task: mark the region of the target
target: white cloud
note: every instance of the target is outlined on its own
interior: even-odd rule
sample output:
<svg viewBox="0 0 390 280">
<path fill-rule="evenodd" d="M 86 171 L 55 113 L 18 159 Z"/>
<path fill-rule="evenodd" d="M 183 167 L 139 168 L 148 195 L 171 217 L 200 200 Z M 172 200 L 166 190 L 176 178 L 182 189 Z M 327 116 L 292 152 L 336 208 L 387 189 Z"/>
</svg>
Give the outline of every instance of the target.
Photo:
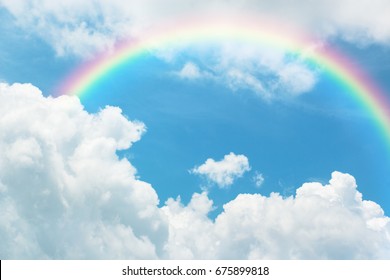
<svg viewBox="0 0 390 280">
<path fill-rule="evenodd" d="M 173 259 L 208 259 L 217 257 L 213 249 L 209 247 L 211 243 L 214 244 L 218 241 L 213 233 L 214 231 L 214 223 L 206 215 L 213 209 L 212 202 L 208 197 L 206 192 L 200 193 L 202 194 L 195 193 L 187 206 L 182 206 L 180 199 L 169 199 L 166 204 L 162 209 L 167 216 L 169 221 L 169 237 L 166 246 L 167 257 Z"/>
<path fill-rule="evenodd" d="M 30 33 L 37 34 L 55 49 L 59 56 L 74 55 L 85 58 L 90 58 L 102 51 L 112 51 L 117 43 L 126 40 L 141 40 L 164 26 L 168 26 L 171 30 L 190 20 L 205 22 L 210 19 L 221 18 L 232 20 L 242 17 L 268 19 L 277 26 L 287 25 L 298 32 L 308 33 L 311 38 L 306 44 L 308 49 L 321 44 L 329 39 L 337 38 L 361 45 L 380 44 L 390 46 L 390 3 L 385 0 L 364 0 L 356 2 L 351 0 L 332 1 L 324 0 L 314 1 L 308 0 L 276 1 L 256 0 L 235 1 L 221 0 L 212 1 L 174 0 L 161 1 L 147 0 L 141 3 L 130 1 L 125 4 L 120 0 L 105 1 L 101 0 L 78 1 L 70 0 L 59 3 L 48 0 L 37 1 L 31 0 L 0 0 L 1 5 L 15 17 L 15 22 Z M 233 42 L 225 42 L 212 49 L 208 47 L 197 51 L 195 57 L 204 62 L 197 65 L 193 62 L 189 62 L 177 73 L 180 77 L 188 79 L 197 79 L 201 77 L 208 77 L 234 90 L 250 90 L 266 100 L 282 98 L 286 95 L 298 96 L 313 89 L 317 81 L 317 71 L 299 59 L 286 59 L 286 50 L 263 46 L 250 46 Z M 181 40 L 178 45 L 156 46 L 155 53 L 157 57 L 173 61 L 181 52 L 192 53 L 194 49 Z M 208 70 L 203 69 L 198 65 L 208 65 Z M 290 32 L 292 37 L 296 36 L 295 32 Z"/>
<path fill-rule="evenodd" d="M 0 210 L 2 214 L 0 220 L 0 236 L 2 241 L 0 245 L 1 258 L 135 258 L 157 258 L 160 253 L 167 234 L 167 225 L 158 207 L 158 198 L 153 188 L 148 184 L 137 179 L 135 169 L 127 159 L 117 159 L 116 150 L 126 149 L 139 140 L 146 127 L 142 123 L 126 120 L 118 108 L 108 107 L 96 114 L 89 114 L 84 110 L 76 97 L 45 98 L 37 88 L 28 84 L 0 85 Z"/>
<path fill-rule="evenodd" d="M 254 177 L 253 175 L 253 180 L 255 184 L 255 186 L 259 188 L 260 187 L 262 186 L 265 180 L 265 179 L 262 173 L 260 173 L 256 171 Z"/>
<path fill-rule="evenodd" d="M 254 91 L 254 92 L 262 97 L 266 100 L 268 100 L 271 98 L 271 94 L 264 87 L 261 81 L 257 78 L 251 74 L 247 72 L 243 72 L 239 70 L 235 69 L 230 69 L 227 73 L 225 82 L 234 90 L 241 89 L 250 89 Z"/>
<path fill-rule="evenodd" d="M 138 179 L 134 166 L 126 159 L 118 159 L 116 150 L 130 148 L 133 143 L 139 140 L 146 127 L 141 123 L 127 120 L 118 108 L 108 107 L 96 114 L 87 113 L 76 97 L 65 96 L 57 98 L 43 97 L 38 88 L 28 84 L 0 85 L 0 259 L 44 259 L 48 258 L 67 259 L 147 259 L 151 258 L 196 259 L 246 259 L 351 259 L 390 258 L 390 223 L 380 206 L 373 202 L 364 200 L 357 188 L 355 180 L 351 175 L 334 172 L 328 186 L 313 182 L 304 184 L 296 190 L 295 197 L 283 197 L 275 193 L 268 196 L 257 194 L 241 194 L 223 206 L 223 211 L 213 220 L 207 216 L 214 210 L 213 203 L 206 192 L 195 194 L 186 206 L 181 203 L 180 198 L 167 200 L 164 207 L 158 208 L 158 196 L 151 185 Z M 209 160 L 193 172 L 207 176 L 219 184 L 229 184 L 250 168 L 246 156 L 230 154 L 220 161 Z"/>
<path fill-rule="evenodd" d="M 170 237 L 173 232 L 177 238 L 170 239 L 168 244 L 170 258 L 179 258 L 183 257 L 207 259 L 219 258 L 228 259 L 354 259 L 390 258 L 390 227 L 389 218 L 385 216 L 380 206 L 370 201 L 362 200 L 362 196 L 356 189 L 356 183 L 352 176 L 338 172 L 334 172 L 328 185 L 323 186 L 319 183 L 305 183 L 302 187 L 298 188 L 295 197 L 284 198 L 278 194 L 274 193 L 267 197 L 257 194 L 241 194 L 235 199 L 224 205 L 224 211 L 216 218 L 215 222 L 210 222 L 203 210 L 211 208 L 212 201 L 208 199 L 205 193 L 196 195 L 187 207 L 171 199 L 163 209 L 168 215 L 170 222 Z M 201 196 L 203 202 L 202 211 L 196 210 L 192 206 Z M 198 241 L 203 246 L 196 246 Z M 185 256 L 181 255 L 185 251 Z"/>
<path fill-rule="evenodd" d="M 287 97 L 294 96 L 309 92 L 314 88 L 317 82 L 317 77 L 320 70 L 313 66 L 308 66 L 305 62 L 304 55 L 300 56 L 296 56 L 286 55 L 284 50 L 261 46 L 247 42 L 221 42 L 214 43 L 213 47 L 206 50 L 202 47 L 185 48 L 181 50 L 175 50 L 180 54 L 189 51 L 195 61 L 200 61 L 200 65 L 206 65 L 209 69 L 203 70 L 193 63 L 187 63 L 178 74 L 183 78 L 195 78 L 206 77 L 234 91 L 240 91 L 244 90 L 252 92 L 266 101 L 270 101 Z"/>
<path fill-rule="evenodd" d="M 18 166 L 22 166 L 27 167 L 32 166 L 38 163 L 42 157 L 42 152 L 40 146 L 34 138 L 30 138 L 26 139 L 18 139 L 13 143 L 9 147 L 5 152 L 7 159 L 14 164 Z"/>
<path fill-rule="evenodd" d="M 304 93 L 310 92 L 315 86 L 317 82 L 317 76 L 319 71 L 312 67 L 306 65 L 303 58 L 299 56 L 295 58 L 288 56 L 281 50 L 277 50 L 248 43 L 238 42 L 234 43 L 219 42 L 221 43 L 215 43 L 213 48 L 205 49 L 200 46 L 198 50 L 196 46 L 191 48 L 175 49 L 176 53 L 184 54 L 186 52 L 192 52 L 192 60 L 199 61 L 201 65 L 207 65 L 208 69 L 202 69 L 192 61 L 185 63 L 183 67 L 174 74 L 183 79 L 190 80 L 207 79 L 226 87 L 234 91 L 240 91 L 244 90 L 252 92 L 266 101 L 270 101 L 290 96 L 297 96 Z M 165 60 L 169 63 L 174 62 L 170 56 Z"/>
<path fill-rule="evenodd" d="M 224 156 L 223 160 L 217 161 L 211 158 L 207 159 L 205 163 L 199 166 L 192 169 L 191 172 L 194 174 L 205 176 L 209 181 L 214 183 L 222 188 L 227 187 L 233 184 L 234 180 L 243 176 L 244 173 L 250 170 L 249 162 L 247 157 L 243 155 L 236 155 L 232 152 L 229 154 Z"/>
<path fill-rule="evenodd" d="M 218 0 L 214 1 L 172 0 L 163 1 L 149 0 L 140 2 L 114 0 L 110 1 L 101 0 L 85 1 L 67 0 L 60 3 L 47 0 L 36 1 L 32 0 L 0 0 L 0 4 L 8 10 L 15 17 L 18 24 L 39 35 L 55 48 L 59 55 L 72 54 L 87 56 L 94 52 L 112 48 L 114 43 L 125 38 L 136 38 L 161 25 L 168 22 L 176 26 L 191 17 L 198 17 L 200 21 L 223 16 L 228 19 L 237 16 L 254 16 L 258 18 L 270 18 L 279 24 L 288 24 L 323 39 L 336 36 L 354 42 L 369 44 L 376 43 L 389 45 L 390 41 L 390 21 L 388 15 L 390 11 L 390 3 L 386 0 L 363 0 L 359 1 L 347 0 L 321 0 L 317 1 L 305 0 L 295 0 L 291 1 L 279 0 L 272 1 L 262 0 L 250 0 L 240 1 Z"/>
<path fill-rule="evenodd" d="M 286 64 L 279 72 L 280 82 L 280 86 L 286 90 L 293 95 L 297 95 L 308 92 L 313 89 L 316 83 L 317 78 L 315 73 L 304 66 L 296 63 L 294 64 Z"/>
<path fill-rule="evenodd" d="M 186 79 L 197 79 L 201 77 L 202 75 L 197 65 L 191 62 L 187 62 L 179 72 L 177 73 L 179 77 Z"/>
</svg>

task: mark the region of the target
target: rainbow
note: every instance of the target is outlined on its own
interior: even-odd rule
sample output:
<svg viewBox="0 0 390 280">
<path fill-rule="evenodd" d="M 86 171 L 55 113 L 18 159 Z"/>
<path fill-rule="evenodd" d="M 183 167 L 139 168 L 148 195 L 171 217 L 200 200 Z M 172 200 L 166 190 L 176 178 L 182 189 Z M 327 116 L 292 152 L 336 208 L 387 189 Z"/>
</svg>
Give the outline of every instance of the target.
<svg viewBox="0 0 390 280">
<path fill-rule="evenodd" d="M 317 48 L 313 51 L 310 47 L 313 46 L 314 40 L 302 33 L 287 26 L 282 26 L 269 21 L 243 19 L 236 19 L 222 20 L 218 19 L 212 20 L 205 19 L 187 20 L 179 23 L 168 24 L 147 33 L 141 39 L 129 41 L 118 46 L 115 50 L 100 56 L 91 62 L 86 63 L 72 73 L 60 87 L 59 93 L 82 97 L 87 95 L 88 91 L 101 79 L 123 64 L 161 46 L 166 47 L 195 42 L 222 40 L 230 40 L 274 47 L 285 51 L 289 53 L 296 54 L 313 63 L 331 75 L 349 89 L 348 94 L 365 108 L 385 140 L 388 147 L 390 143 L 390 104 L 388 98 L 363 71 L 344 54 L 338 52 L 335 48 L 323 47 Z"/>
</svg>

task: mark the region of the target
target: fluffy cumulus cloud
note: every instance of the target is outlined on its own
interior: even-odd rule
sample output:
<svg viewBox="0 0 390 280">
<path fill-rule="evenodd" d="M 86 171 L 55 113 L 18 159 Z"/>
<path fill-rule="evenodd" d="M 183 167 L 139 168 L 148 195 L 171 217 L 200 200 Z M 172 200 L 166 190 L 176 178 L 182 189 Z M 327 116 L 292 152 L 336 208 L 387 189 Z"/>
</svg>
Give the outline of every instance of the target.
<svg viewBox="0 0 390 280">
<path fill-rule="evenodd" d="M 207 217 L 207 211 L 212 210 L 212 202 L 205 193 L 194 195 L 190 203 L 186 206 L 182 205 L 179 200 L 169 200 L 163 209 L 169 217 L 170 232 L 173 232 L 168 243 L 170 258 L 194 258 L 211 259 L 215 258 L 232 259 L 345 259 L 390 258 L 390 246 L 389 233 L 390 229 L 389 218 L 385 216 L 380 206 L 373 202 L 362 200 L 362 195 L 356 189 L 356 182 L 352 176 L 338 172 L 334 172 L 328 185 L 322 185 L 318 183 L 307 183 L 297 189 L 295 197 L 284 198 L 278 194 L 274 193 L 267 197 L 257 194 L 241 194 L 223 206 L 224 210 L 212 223 Z"/>
<path fill-rule="evenodd" d="M 153 188 L 148 184 L 137 179 L 136 170 L 126 159 L 118 159 L 115 151 L 129 148 L 134 142 L 138 141 L 145 130 L 143 123 L 127 121 L 118 108 L 108 107 L 96 114 L 88 114 L 82 107 L 77 98 L 64 96 L 59 98 L 45 98 L 37 88 L 28 84 L 0 84 L 0 212 L 1 258 L 157 258 L 167 232 L 167 226 L 157 206 L 158 198 Z"/>
<path fill-rule="evenodd" d="M 223 160 L 217 161 L 211 158 L 207 159 L 205 163 L 199 166 L 194 168 L 190 171 L 191 173 L 203 176 L 208 180 L 213 183 L 222 188 L 227 187 L 233 184 L 235 179 L 242 177 L 244 173 L 250 170 L 249 161 L 247 157 L 243 155 L 237 155 L 231 152 L 230 154 L 224 156 Z"/>
<path fill-rule="evenodd" d="M 266 196 L 258 194 L 241 194 L 224 205 L 221 213 L 214 219 L 209 219 L 209 213 L 216 210 L 207 192 L 195 193 L 188 204 L 183 204 L 179 198 L 166 200 L 164 207 L 158 207 L 158 197 L 151 185 L 139 179 L 134 166 L 125 158 L 118 158 L 116 151 L 129 148 L 145 133 L 145 126 L 141 122 L 127 120 L 118 108 L 108 107 L 95 114 L 86 113 L 77 98 L 66 96 L 56 98 L 44 97 L 37 88 L 29 84 L 0 85 L 0 259 L 100 259 L 151 259 L 155 258 L 188 259 L 247 259 L 353 259 L 390 258 L 390 223 L 380 206 L 371 201 L 366 201 L 358 191 L 355 179 L 350 175 L 334 171 L 328 185 L 313 182 L 304 184 L 297 189 L 295 196 L 283 197 L 276 193 Z M 222 185 L 227 185 L 249 168 L 248 158 L 231 153 L 219 161 L 210 160 L 196 169 Z"/>
</svg>

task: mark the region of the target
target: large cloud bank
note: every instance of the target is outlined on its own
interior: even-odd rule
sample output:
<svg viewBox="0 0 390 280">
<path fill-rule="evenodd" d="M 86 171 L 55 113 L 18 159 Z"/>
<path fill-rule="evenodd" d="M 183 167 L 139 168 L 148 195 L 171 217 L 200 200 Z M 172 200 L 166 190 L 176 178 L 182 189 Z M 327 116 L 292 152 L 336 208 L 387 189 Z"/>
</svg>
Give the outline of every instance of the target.
<svg viewBox="0 0 390 280">
<path fill-rule="evenodd" d="M 116 150 L 131 148 L 145 131 L 145 126 L 139 122 L 127 120 L 118 108 L 108 107 L 95 114 L 86 113 L 77 98 L 65 96 L 57 98 L 44 97 L 36 87 L 28 84 L 0 84 L 0 259 L 86 259 L 121 259 L 186 258 L 207 259 L 219 258 L 286 259 L 345 259 L 390 258 L 390 225 L 380 206 L 373 202 L 363 200 L 351 175 L 334 172 L 328 185 L 323 186 L 319 183 L 304 183 L 297 191 L 295 196 L 286 198 L 274 193 L 268 197 L 257 194 L 241 194 L 223 206 L 223 212 L 213 221 L 207 215 L 213 209 L 213 203 L 206 192 L 193 194 L 191 201 L 186 206 L 180 202 L 180 198 L 168 200 L 163 207 L 158 208 L 158 197 L 151 185 L 138 179 L 136 170 L 128 160 L 117 158 Z"/>
<path fill-rule="evenodd" d="M 1 84 L 0 103 L 1 118 L 0 123 L 0 178 L 1 194 L 0 198 L 1 220 L 0 232 L 1 240 L 0 250 L 3 258 L 157 258 L 156 246 L 162 243 L 167 235 L 167 227 L 162 216 L 157 208 L 158 198 L 153 188 L 147 183 L 137 180 L 135 176 L 136 170 L 126 159 L 119 160 L 115 154 L 116 150 L 129 148 L 133 142 L 138 141 L 145 129 L 143 123 L 131 122 L 124 118 L 118 108 L 108 107 L 94 116 L 85 112 L 77 99 L 65 96 L 56 99 L 43 97 L 38 89 L 30 85 L 16 84 L 12 86 Z"/>
</svg>

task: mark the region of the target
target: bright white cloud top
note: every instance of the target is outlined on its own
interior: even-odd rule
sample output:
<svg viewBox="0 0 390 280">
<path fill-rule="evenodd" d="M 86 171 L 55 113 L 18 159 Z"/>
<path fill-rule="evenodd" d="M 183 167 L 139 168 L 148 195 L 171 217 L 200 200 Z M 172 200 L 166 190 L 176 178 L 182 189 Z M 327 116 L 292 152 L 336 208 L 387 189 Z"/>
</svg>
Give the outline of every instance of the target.
<svg viewBox="0 0 390 280">
<path fill-rule="evenodd" d="M 209 158 L 205 163 L 199 166 L 192 169 L 191 171 L 193 174 L 202 175 L 211 182 L 216 184 L 218 187 L 223 188 L 227 187 L 233 184 L 236 179 L 242 177 L 244 173 L 250 170 L 249 160 L 246 156 L 242 155 L 237 155 L 232 152 L 227 155 L 225 155 L 223 159 L 219 161 Z"/>
<path fill-rule="evenodd" d="M 222 258 L 291 259 L 326 258 L 341 259 L 390 258 L 390 228 L 389 219 L 378 204 L 363 199 L 352 176 L 334 171 L 328 185 L 307 182 L 297 189 L 295 196 L 283 197 L 276 193 L 266 196 L 258 194 L 241 194 L 223 206 L 223 211 L 213 220 L 207 216 L 213 209 L 213 203 L 206 193 L 194 193 L 188 205 L 183 205 L 179 199 L 168 199 L 164 206 L 160 208 L 157 194 L 151 185 L 140 180 L 133 165 L 125 158 L 120 158 L 115 154 L 118 150 L 131 148 L 132 144 L 140 139 L 145 130 L 143 123 L 127 120 L 116 107 L 107 107 L 94 115 L 85 111 L 77 98 L 65 96 L 58 98 L 44 97 L 37 88 L 29 84 L 17 84 L 9 85 L 2 83 L 0 87 L 0 213 L 0 259 L 14 259 L 47 258 L 64 259 L 192 258 L 205 259 Z M 203 174 L 221 186 L 227 186 L 250 168 L 246 156 L 230 153 L 220 161 L 209 159 L 202 165 L 194 169 L 194 173 Z"/>
<path fill-rule="evenodd" d="M 0 183 L 1 187 L 0 206 L 2 215 L 0 220 L 1 252 L 1 259 L 28 258 L 157 258 L 156 248 L 162 246 L 166 230 L 164 220 L 156 206 L 158 202 L 157 195 L 152 187 L 147 183 L 137 180 L 135 168 L 125 159 L 118 160 L 115 151 L 129 148 L 134 142 L 139 140 L 146 127 L 141 123 L 128 121 L 118 108 L 108 107 L 97 114 L 93 115 L 87 113 L 76 98 L 63 97 L 54 99 L 43 97 L 37 88 L 28 84 L 1 85 L 0 84 Z"/>
</svg>

